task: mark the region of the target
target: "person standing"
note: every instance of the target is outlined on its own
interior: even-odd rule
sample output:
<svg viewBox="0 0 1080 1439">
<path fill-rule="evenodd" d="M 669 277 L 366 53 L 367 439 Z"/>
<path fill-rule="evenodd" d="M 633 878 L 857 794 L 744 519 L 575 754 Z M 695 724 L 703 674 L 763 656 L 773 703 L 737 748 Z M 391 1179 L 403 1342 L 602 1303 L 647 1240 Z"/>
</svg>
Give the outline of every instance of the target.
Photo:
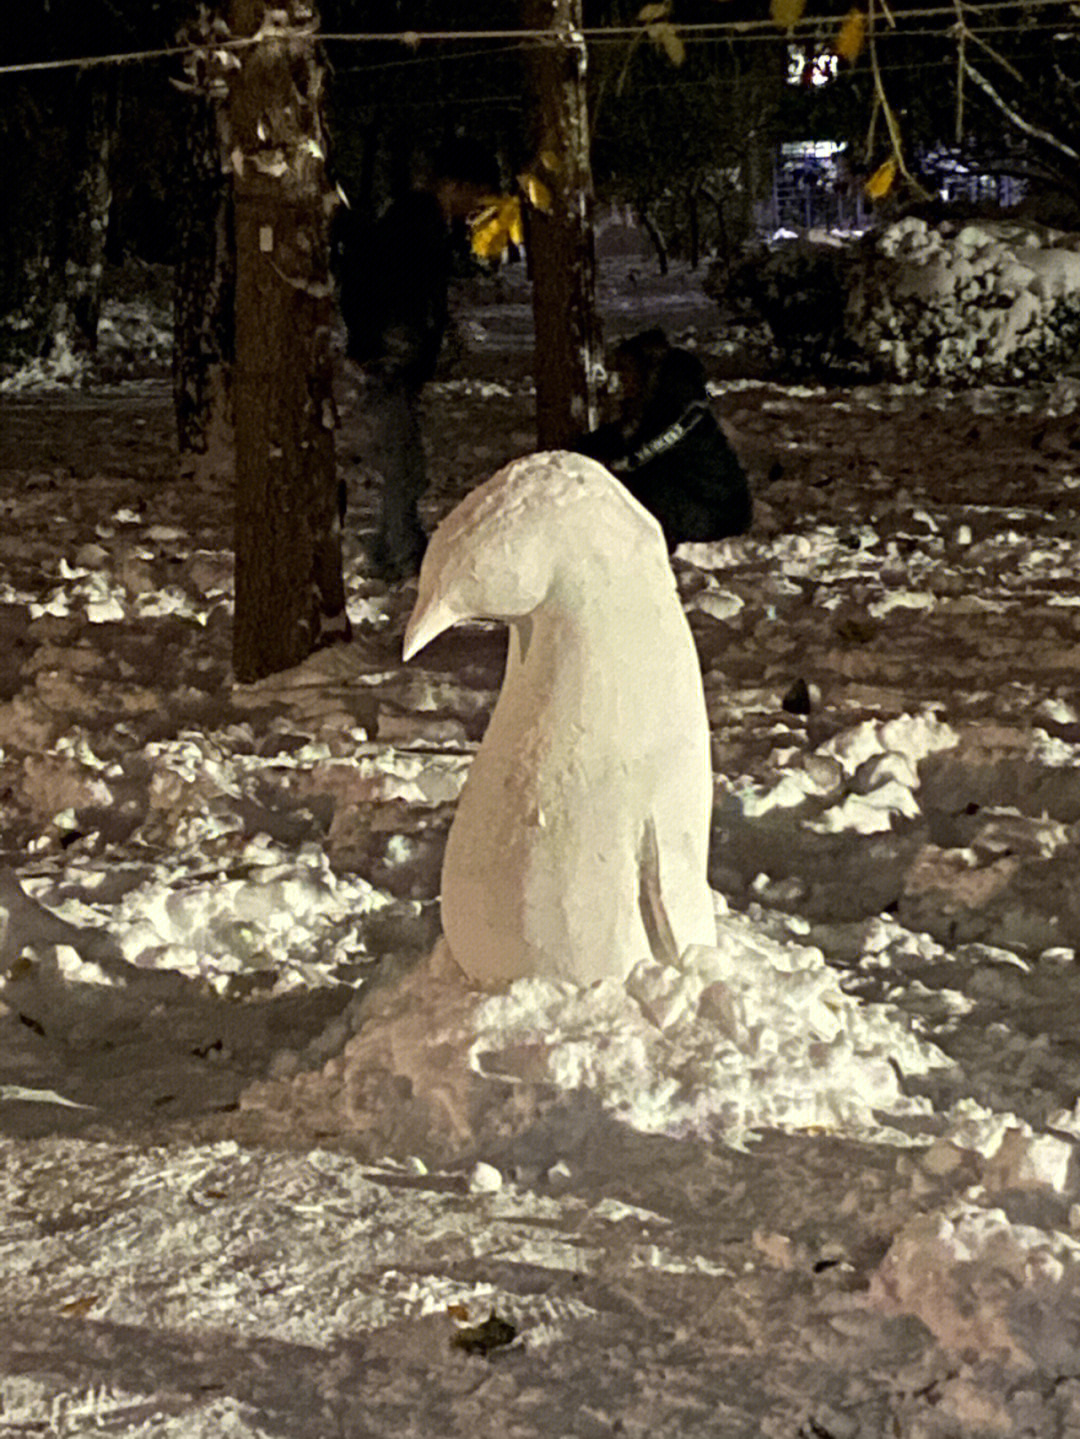
<svg viewBox="0 0 1080 1439">
<path fill-rule="evenodd" d="M 372 423 L 375 465 L 382 479 L 379 524 L 367 558 L 374 576 L 393 582 L 417 573 L 427 542 L 416 505 L 427 484 L 420 409 L 421 390 L 433 376 L 447 325 L 452 226 L 474 212 L 484 200 L 499 191 L 499 172 L 494 158 L 477 142 L 457 138 L 443 146 L 434 159 L 431 182 L 396 199 L 374 225 L 348 224 L 343 241 L 341 265 L 341 311 L 348 333 L 347 356 L 360 366 L 365 378 L 365 403 Z"/>
</svg>

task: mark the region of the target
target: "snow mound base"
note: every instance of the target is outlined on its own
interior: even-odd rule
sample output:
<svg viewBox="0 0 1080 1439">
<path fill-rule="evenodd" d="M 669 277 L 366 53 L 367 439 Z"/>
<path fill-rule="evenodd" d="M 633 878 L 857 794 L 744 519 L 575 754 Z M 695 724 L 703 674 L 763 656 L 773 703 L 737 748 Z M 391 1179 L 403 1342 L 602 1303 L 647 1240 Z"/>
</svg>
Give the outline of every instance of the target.
<svg viewBox="0 0 1080 1439">
<path fill-rule="evenodd" d="M 890 1007 L 862 1003 L 846 995 L 818 949 L 769 938 L 751 919 L 727 914 L 720 919 L 716 947 L 689 947 L 676 968 L 642 959 L 625 981 L 604 980 L 582 989 L 567 982 L 535 978 L 518 981 L 494 996 L 471 990 L 443 946 L 419 968 L 359 1001 L 353 1038 L 322 1069 L 249 1089 L 244 1107 L 334 1122 L 390 1151 L 444 1158 L 508 1138 L 575 1097 L 641 1133 L 720 1138 L 740 1146 L 758 1129 L 809 1130 L 877 1141 L 906 1142 L 889 1120 L 928 1112 L 927 1101 L 904 1094 L 903 1078 L 948 1065 L 941 1050 L 915 1037 Z M 295 1068 L 295 1057 L 281 1056 L 279 1073 Z"/>
</svg>

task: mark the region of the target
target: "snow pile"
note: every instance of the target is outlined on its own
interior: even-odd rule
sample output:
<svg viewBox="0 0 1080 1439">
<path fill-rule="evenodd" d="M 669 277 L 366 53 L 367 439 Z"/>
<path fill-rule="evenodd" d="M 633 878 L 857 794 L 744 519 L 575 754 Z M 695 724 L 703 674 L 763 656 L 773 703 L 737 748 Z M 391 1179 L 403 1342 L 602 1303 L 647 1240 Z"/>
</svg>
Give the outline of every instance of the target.
<svg viewBox="0 0 1080 1439">
<path fill-rule="evenodd" d="M 1012 1113 L 989 1110 L 972 1099 L 961 1100 L 951 1109 L 949 1130 L 930 1147 L 923 1160 L 926 1170 L 945 1174 L 972 1158 L 984 1189 L 989 1194 L 1005 1194 L 1011 1191 L 1047 1191 L 1064 1196 L 1076 1189 L 1077 1113 L 1061 1112 L 1052 1116 L 1052 1131 L 1038 1131 Z"/>
<path fill-rule="evenodd" d="M 54 954 L 62 971 L 71 969 L 70 951 L 90 955 L 103 950 L 142 970 L 172 971 L 203 980 L 220 992 L 228 992 L 233 976 L 259 974 L 278 992 L 333 984 L 340 969 L 371 958 L 364 941 L 365 920 L 390 906 L 390 898 L 357 875 L 336 875 L 318 845 L 288 851 L 262 837 L 240 847 L 227 867 L 201 865 L 197 853 L 164 865 L 132 866 L 128 875 L 89 867 L 73 870 L 59 883 L 48 876 L 9 885 L 0 896 L 3 952 L 36 960 Z M 75 976 L 80 982 L 102 982 L 81 966 Z M 97 897 L 107 887 L 114 892 Z"/>
<path fill-rule="evenodd" d="M 11 374 L 0 379 L 0 393 L 15 393 L 28 390 L 34 391 L 65 389 L 78 385 L 85 379 L 88 368 L 86 358 L 73 352 L 66 334 L 58 333 L 47 356 L 35 357 Z"/>
<path fill-rule="evenodd" d="M 811 1131 L 906 1143 L 889 1118 L 928 1114 L 929 1101 L 904 1094 L 901 1075 L 922 1075 L 950 1064 L 937 1047 L 917 1038 L 891 1008 L 850 999 L 818 949 L 773 937 L 750 918 L 725 914 L 720 917 L 716 947 L 690 947 L 675 968 L 642 959 L 624 982 L 604 979 L 584 989 L 560 980 L 525 979 L 492 996 L 471 990 L 442 946 L 419 969 L 361 1002 L 352 1018 L 356 1033 L 321 1072 L 296 1074 L 289 1084 L 256 1085 L 245 1098 L 248 1107 L 270 1111 L 337 1112 L 344 1127 L 390 1149 L 423 1154 L 457 1152 L 504 1137 L 562 1094 L 603 1110 L 641 1134 L 716 1136 L 740 1146 L 757 1130 Z M 287 1077 L 297 1068 L 296 1056 L 282 1055 L 277 1072 Z"/>
<path fill-rule="evenodd" d="M 253 728 L 245 722 L 214 731 L 183 730 L 173 739 L 150 742 L 116 760 L 92 748 L 102 740 L 75 728 L 23 765 L 23 788 L 42 831 L 27 847 L 35 854 L 54 849 L 59 836 L 80 838 L 95 849 L 122 831 L 158 848 L 165 846 L 193 860 L 234 862 L 245 835 L 255 838 L 260 820 L 274 824 L 267 807 L 277 802 L 299 805 L 331 804 L 338 822 L 344 824 L 359 806 L 398 801 L 428 809 L 455 801 L 464 783 L 471 753 L 429 753 L 406 746 L 424 741 L 424 731 L 403 734 L 401 745 L 379 744 L 344 709 L 329 717 L 340 723 L 325 739 L 308 739 L 290 718 L 271 723 L 275 741 L 289 750 L 270 744 L 271 754 L 258 753 Z"/>
<path fill-rule="evenodd" d="M 144 297 L 132 300 L 106 299 L 98 326 L 96 345 L 93 354 L 74 351 L 71 338 L 63 328 L 53 329 L 46 353 L 32 356 L 0 379 L 0 394 L 85 388 L 98 379 L 110 382 L 143 378 L 148 372 L 167 375 L 173 348 L 172 306 L 157 298 Z M 24 339 L 29 339 L 29 327 L 8 316 L 4 323 L 12 339 L 12 353 L 26 355 L 26 347 L 16 336 L 21 329 Z"/>
<path fill-rule="evenodd" d="M 1061 366 L 1074 358 L 1080 333 L 1080 236 L 1014 220 L 931 223 L 912 215 L 854 241 L 817 231 L 785 238 L 754 250 L 732 275 L 717 269 L 709 284 L 720 303 L 748 304 L 767 321 L 778 349 L 792 363 L 805 370 L 840 369 L 906 381 L 963 383 L 1059 377 Z"/>
<path fill-rule="evenodd" d="M 0 580 L 0 603 L 25 606 L 30 618 L 83 616 L 92 624 L 120 623 L 126 620 L 174 617 L 205 627 L 216 613 L 231 614 L 233 557 L 229 551 L 196 549 L 187 537 L 170 526 L 153 525 L 124 536 L 126 542 L 112 555 L 98 543 L 83 545 L 71 559 L 61 554 L 56 563 L 55 578 L 45 591 L 22 589 Z M 345 561 L 343 578 L 353 625 L 384 626 L 389 620 L 388 597 L 372 593 L 364 559 L 356 554 Z M 99 539 L 113 540 L 116 526 L 133 527 L 140 517 L 123 507 L 98 526 Z M 179 571 L 179 583 L 159 583 L 164 567 Z"/>
<path fill-rule="evenodd" d="M 1080 1210 L 1074 1202 L 1078 1187 L 1078 1108 L 1055 1115 L 1053 1131 L 1037 1131 L 1011 1113 L 990 1111 L 969 1098 L 952 1106 L 948 1130 L 917 1158 L 916 1193 L 942 1181 L 964 1184 L 963 1192 L 906 1221 L 870 1280 L 870 1305 L 887 1313 L 916 1315 L 947 1350 L 980 1354 L 1002 1364 L 1075 1374 L 1080 1364 Z"/>
<path fill-rule="evenodd" d="M 930 711 L 915 715 L 904 714 L 888 720 L 867 720 L 831 738 L 805 756 L 796 750 L 778 751 L 773 758 L 785 767 L 777 781 L 758 783 L 750 779 L 718 780 L 724 795 L 722 803 L 728 813 L 752 820 L 777 809 L 791 809 L 816 800 L 817 816 L 804 819 L 808 828 L 824 834 L 850 830 L 866 835 L 890 831 L 895 819 L 918 817 L 919 763 L 929 756 L 957 745 L 957 733 Z"/>
<path fill-rule="evenodd" d="M 483 1002 L 474 1014 L 470 1065 L 480 1072 L 509 1079 L 550 1081 L 565 1089 L 589 1088 L 616 1117 L 644 1133 L 720 1133 L 736 1143 L 756 1129 L 813 1130 L 865 1137 L 882 1135 L 877 1110 L 898 1114 L 925 1113 L 923 1103 L 904 1097 L 897 1071 L 918 1075 L 949 1063 L 936 1048 L 917 1039 L 888 1010 L 848 998 L 817 948 L 776 941 L 744 916 L 726 915 L 720 920 L 716 947 L 689 947 L 676 969 L 641 960 L 622 986 L 609 981 L 583 991 L 548 981 L 524 981 Z"/>
<path fill-rule="evenodd" d="M 206 977 L 216 989 L 226 990 L 231 975 L 263 972 L 273 977 L 277 990 L 325 984 L 338 967 L 367 957 L 362 934 L 362 917 L 386 906 L 388 898 L 358 876 L 335 876 L 320 848 L 306 844 L 297 856 L 264 841 L 248 843 L 240 857 L 247 872 L 234 878 L 222 873 L 179 885 L 160 874 L 125 894 L 110 920 L 125 960 L 141 967 L 176 970 L 191 977 Z"/>
<path fill-rule="evenodd" d="M 1080 1325 L 1080 1241 L 1074 1235 L 1011 1221 L 1003 1209 L 984 1207 L 962 1198 L 946 1209 L 915 1217 L 901 1230 L 871 1282 L 870 1302 L 890 1312 L 917 1315 L 945 1348 L 959 1352 L 969 1350 L 1025 1367 L 1039 1366 L 1055 1373 L 1076 1372 L 1080 1353 L 1075 1337 Z"/>
<path fill-rule="evenodd" d="M 98 331 L 99 364 L 108 378 L 145 373 L 147 368 L 168 366 L 171 362 L 173 349 L 173 328 L 171 306 L 154 300 L 138 299 L 127 300 L 111 299 L 105 303 Z"/>
<path fill-rule="evenodd" d="M 65 583 L 54 587 L 42 601 L 29 601 L 28 610 L 32 620 L 47 615 L 63 617 L 82 611 L 91 624 L 116 623 L 131 617 L 151 618 L 173 615 L 205 625 L 212 606 L 172 585 L 142 593 L 132 593 L 129 587 L 103 572 L 70 565 L 61 558 L 58 572 Z M 154 558 L 151 553 L 143 558 Z"/>
<path fill-rule="evenodd" d="M 874 238 L 871 261 L 857 270 L 856 289 L 849 302 L 849 329 L 860 349 L 900 380 L 964 380 L 976 377 L 1014 378 L 1056 374 L 1063 360 L 1073 357 L 1080 332 L 1080 236 L 1011 221 L 932 225 L 914 216 L 895 222 Z"/>
</svg>

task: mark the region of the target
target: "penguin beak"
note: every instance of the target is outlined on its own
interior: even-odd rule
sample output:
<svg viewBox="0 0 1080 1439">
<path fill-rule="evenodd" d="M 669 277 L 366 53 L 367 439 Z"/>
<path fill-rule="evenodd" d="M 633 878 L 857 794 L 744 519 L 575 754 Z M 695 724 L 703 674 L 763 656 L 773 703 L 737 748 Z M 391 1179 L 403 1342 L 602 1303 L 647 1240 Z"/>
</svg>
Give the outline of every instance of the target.
<svg viewBox="0 0 1080 1439">
<path fill-rule="evenodd" d="M 439 635 L 452 626 L 460 617 L 444 597 L 419 597 L 407 625 L 403 641 L 403 660 L 407 662 Z"/>
</svg>

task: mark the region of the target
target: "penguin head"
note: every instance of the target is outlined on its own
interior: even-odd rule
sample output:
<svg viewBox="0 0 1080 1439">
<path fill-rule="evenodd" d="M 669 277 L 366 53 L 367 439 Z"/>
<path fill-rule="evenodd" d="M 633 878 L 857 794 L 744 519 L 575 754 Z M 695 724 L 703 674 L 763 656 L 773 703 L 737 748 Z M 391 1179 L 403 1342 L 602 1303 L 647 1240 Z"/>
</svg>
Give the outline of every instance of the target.
<svg viewBox="0 0 1080 1439">
<path fill-rule="evenodd" d="M 473 618 L 511 622 L 524 618 L 541 606 L 561 573 L 578 570 L 588 574 L 603 549 L 617 553 L 632 535 L 658 547 L 666 567 L 666 551 L 658 524 L 599 463 L 573 452 L 540 452 L 512 462 L 465 498 L 436 529 L 426 550 L 420 573 L 417 600 L 404 636 L 403 656 L 406 661 L 453 624 Z"/>
</svg>

